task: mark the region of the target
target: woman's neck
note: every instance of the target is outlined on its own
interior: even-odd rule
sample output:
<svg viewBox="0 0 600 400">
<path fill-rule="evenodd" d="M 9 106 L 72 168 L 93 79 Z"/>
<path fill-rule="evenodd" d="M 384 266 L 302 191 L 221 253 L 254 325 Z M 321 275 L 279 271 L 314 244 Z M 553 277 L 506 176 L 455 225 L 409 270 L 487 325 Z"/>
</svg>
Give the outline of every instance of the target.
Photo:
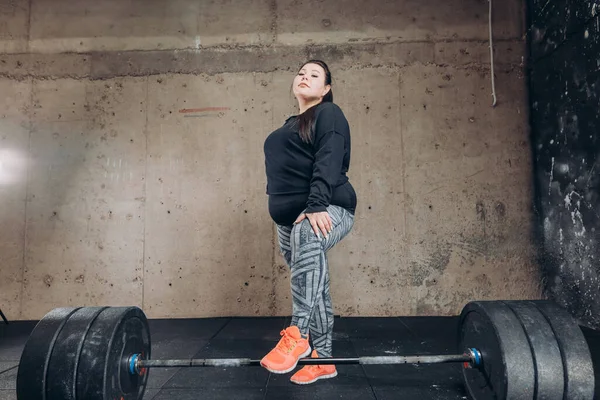
<svg viewBox="0 0 600 400">
<path fill-rule="evenodd" d="M 299 114 L 303 114 L 305 111 L 314 106 L 318 104 L 322 101 L 321 99 L 317 99 L 310 101 L 305 101 L 300 99 L 298 102 L 299 108 Z"/>
</svg>

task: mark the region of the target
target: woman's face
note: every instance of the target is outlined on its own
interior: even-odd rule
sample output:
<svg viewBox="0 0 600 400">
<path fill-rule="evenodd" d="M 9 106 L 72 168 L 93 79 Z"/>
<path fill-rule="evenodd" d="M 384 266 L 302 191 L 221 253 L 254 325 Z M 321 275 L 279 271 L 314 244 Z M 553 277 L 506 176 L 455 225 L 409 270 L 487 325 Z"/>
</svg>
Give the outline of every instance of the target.
<svg viewBox="0 0 600 400">
<path fill-rule="evenodd" d="M 319 64 L 308 63 L 302 67 L 294 79 L 293 86 L 293 93 L 298 98 L 302 98 L 306 101 L 321 100 L 330 89 L 330 85 L 325 85 L 326 76 L 325 71 Z"/>
</svg>

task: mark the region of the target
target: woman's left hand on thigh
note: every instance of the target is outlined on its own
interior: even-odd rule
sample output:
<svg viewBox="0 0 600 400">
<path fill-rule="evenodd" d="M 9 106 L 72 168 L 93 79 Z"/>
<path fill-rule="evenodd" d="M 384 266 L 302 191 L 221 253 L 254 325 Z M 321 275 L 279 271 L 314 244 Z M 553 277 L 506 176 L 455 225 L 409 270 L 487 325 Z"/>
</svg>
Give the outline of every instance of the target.
<svg viewBox="0 0 600 400">
<path fill-rule="evenodd" d="M 295 224 L 299 223 L 307 217 L 312 227 L 314 232 L 317 237 L 320 237 L 319 232 L 322 232 L 323 236 L 326 238 L 332 229 L 332 222 L 330 217 L 327 211 L 311 213 L 303 213 L 299 216 L 295 222 Z"/>
</svg>

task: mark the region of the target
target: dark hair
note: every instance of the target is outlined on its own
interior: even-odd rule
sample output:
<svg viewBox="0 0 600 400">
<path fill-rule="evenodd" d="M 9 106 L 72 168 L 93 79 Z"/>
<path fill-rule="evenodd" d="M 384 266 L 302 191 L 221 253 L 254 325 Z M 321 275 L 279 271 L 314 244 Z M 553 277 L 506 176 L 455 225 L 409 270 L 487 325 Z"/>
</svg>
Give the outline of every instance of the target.
<svg viewBox="0 0 600 400">
<path fill-rule="evenodd" d="M 298 117 L 299 134 L 301 139 L 306 143 L 312 143 L 312 127 L 315 117 L 315 109 L 318 105 L 318 104 L 308 109 Z M 319 65 L 325 70 L 325 85 L 331 85 L 332 80 L 329 68 L 325 62 L 320 60 L 309 60 L 302 64 L 302 66 L 298 69 L 301 70 L 306 64 L 313 63 Z M 323 97 L 322 102 L 333 102 L 333 95 L 331 87 L 327 94 Z"/>
</svg>

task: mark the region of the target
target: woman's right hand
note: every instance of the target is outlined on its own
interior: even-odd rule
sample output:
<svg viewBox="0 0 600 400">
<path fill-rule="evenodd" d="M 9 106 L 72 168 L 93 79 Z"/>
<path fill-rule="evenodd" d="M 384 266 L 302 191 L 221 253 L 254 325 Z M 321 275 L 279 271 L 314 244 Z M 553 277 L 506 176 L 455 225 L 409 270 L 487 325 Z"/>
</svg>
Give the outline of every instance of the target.
<svg viewBox="0 0 600 400">
<path fill-rule="evenodd" d="M 295 224 L 299 223 L 306 218 L 310 221 L 311 225 L 316 236 L 320 239 L 320 234 L 322 231 L 323 237 L 327 238 L 332 229 L 332 222 L 330 217 L 327 211 L 311 213 L 302 213 L 297 219 L 294 223 Z"/>
</svg>

